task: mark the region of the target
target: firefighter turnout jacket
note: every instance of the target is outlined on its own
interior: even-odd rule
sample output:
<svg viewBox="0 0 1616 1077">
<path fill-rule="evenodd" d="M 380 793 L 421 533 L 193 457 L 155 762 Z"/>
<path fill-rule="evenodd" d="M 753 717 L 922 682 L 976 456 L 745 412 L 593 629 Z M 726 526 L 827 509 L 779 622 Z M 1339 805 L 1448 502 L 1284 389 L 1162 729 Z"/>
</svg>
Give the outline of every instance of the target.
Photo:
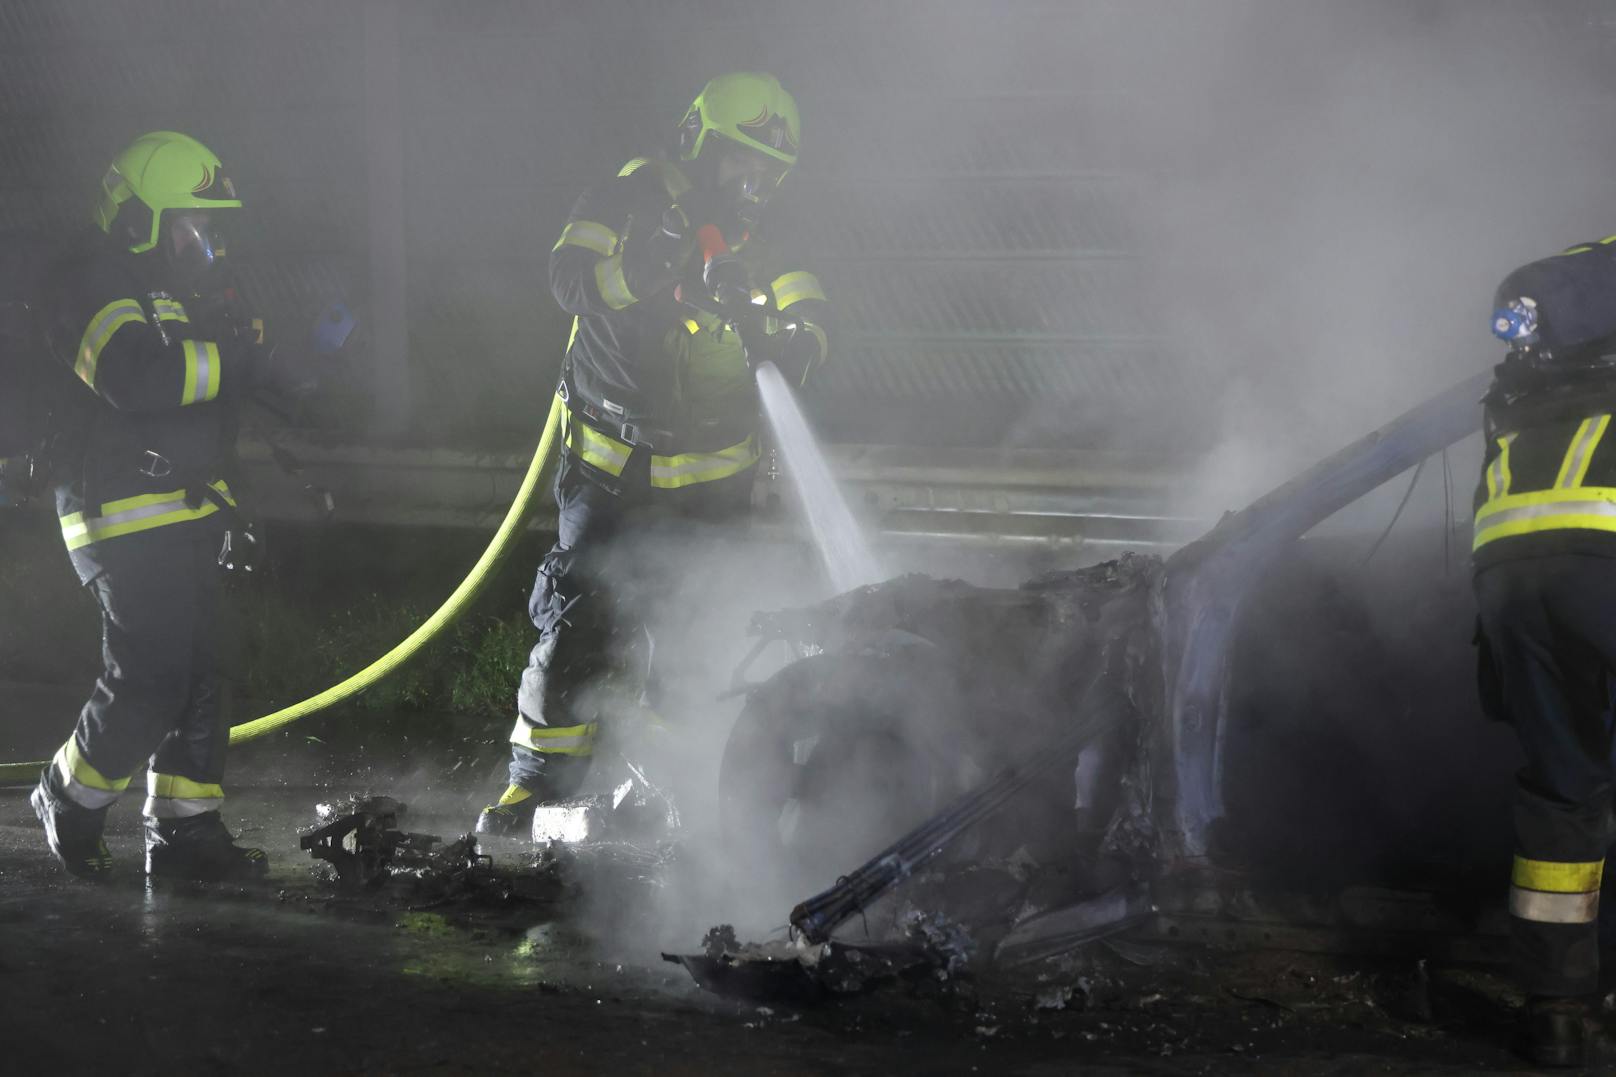
<svg viewBox="0 0 1616 1077">
<path fill-rule="evenodd" d="M 594 480 L 613 489 L 636 446 L 650 450 L 649 485 L 671 489 L 733 476 L 753 465 L 760 457 L 757 390 L 739 335 L 720 316 L 680 301 L 704 292 L 701 261 L 692 243 L 660 273 L 637 273 L 631 250 L 662 225 L 664 210 L 689 194 L 692 184 L 677 163 L 640 157 L 626 165 L 616 177 L 580 196 L 549 258 L 550 285 L 558 303 L 575 318 L 558 391 L 566 405 L 563 440 Z M 800 385 L 827 353 L 825 296 L 815 275 L 776 258 L 763 233 L 728 236 L 731 248 L 748 272 L 754 302 L 765 312 L 763 337 L 752 346 Z"/>
<path fill-rule="evenodd" d="M 97 399 L 67 433 L 55 463 L 57 505 L 64 542 L 83 578 L 94 575 L 97 545 L 206 519 L 235 503 L 226 480 L 236 432 L 235 400 L 248 377 L 252 346 L 214 316 L 204 317 L 200 300 L 184 301 L 152 285 L 153 255 L 137 255 L 118 250 L 97 233 L 60 267 L 56 280 L 56 332 L 64 359 Z"/>
<path fill-rule="evenodd" d="M 1616 557 L 1616 438 L 1609 430 L 1616 401 L 1616 310 L 1608 289 L 1616 284 L 1616 236 L 1522 267 L 1501 284 L 1498 301 L 1528 295 L 1543 313 L 1542 342 L 1546 355 L 1519 349 L 1497 367 L 1494 382 L 1485 400 L 1485 460 L 1474 501 L 1473 563 L 1477 571 L 1502 560 L 1569 552 Z"/>
</svg>

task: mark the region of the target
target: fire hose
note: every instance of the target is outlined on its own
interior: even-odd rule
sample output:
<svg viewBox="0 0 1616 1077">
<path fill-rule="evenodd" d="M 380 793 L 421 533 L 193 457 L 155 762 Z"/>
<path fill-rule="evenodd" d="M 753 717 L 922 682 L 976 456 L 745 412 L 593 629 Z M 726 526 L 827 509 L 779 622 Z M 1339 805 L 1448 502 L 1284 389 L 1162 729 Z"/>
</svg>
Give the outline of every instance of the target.
<svg viewBox="0 0 1616 1077">
<path fill-rule="evenodd" d="M 247 743 L 355 696 L 397 670 L 464 613 L 505 557 L 526 522 L 530 504 L 555 449 L 564 404 L 557 398 L 553 403 L 532 460 L 519 489 L 497 531 L 469 573 L 430 617 L 390 650 L 348 678 L 304 700 L 230 729 L 229 744 Z M 0 764 L 0 787 L 30 785 L 36 782 L 47 761 Z"/>
</svg>

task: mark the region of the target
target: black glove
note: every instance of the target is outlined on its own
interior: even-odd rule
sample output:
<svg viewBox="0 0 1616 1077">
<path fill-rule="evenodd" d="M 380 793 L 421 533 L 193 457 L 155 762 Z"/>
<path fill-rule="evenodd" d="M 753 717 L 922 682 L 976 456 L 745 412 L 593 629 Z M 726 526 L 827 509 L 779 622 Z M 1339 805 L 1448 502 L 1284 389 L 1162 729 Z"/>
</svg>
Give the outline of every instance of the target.
<svg viewBox="0 0 1616 1077">
<path fill-rule="evenodd" d="M 703 282 L 710 296 L 723 310 L 744 310 L 751 305 L 751 281 L 748 269 L 738 256 L 731 253 L 713 255 L 706 263 L 703 270 Z"/>
<path fill-rule="evenodd" d="M 694 249 L 694 228 L 678 206 L 669 206 L 655 224 L 633 224 L 625 241 L 622 256 L 624 280 L 633 296 L 643 299 L 662 290 L 675 282 Z"/>
</svg>

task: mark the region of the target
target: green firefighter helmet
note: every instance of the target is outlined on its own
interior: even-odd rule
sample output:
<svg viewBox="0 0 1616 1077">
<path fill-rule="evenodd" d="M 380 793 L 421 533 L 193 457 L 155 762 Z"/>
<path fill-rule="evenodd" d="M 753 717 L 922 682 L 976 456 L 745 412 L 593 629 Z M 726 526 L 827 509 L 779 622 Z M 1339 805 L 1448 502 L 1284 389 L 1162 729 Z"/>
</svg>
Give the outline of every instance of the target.
<svg viewBox="0 0 1616 1077">
<path fill-rule="evenodd" d="M 160 240 L 164 212 L 183 210 L 203 212 L 241 207 L 233 182 L 225 175 L 219 157 L 195 138 L 178 132 L 160 131 L 141 135 L 116 156 L 102 179 L 100 199 L 94 217 L 101 230 L 121 241 L 127 240 L 131 254 L 152 250 Z"/>
<path fill-rule="evenodd" d="M 788 169 L 796 164 L 800 134 L 800 120 L 796 102 L 773 75 L 762 73 L 739 72 L 720 76 L 707 83 L 690 107 L 680 125 L 680 156 L 687 161 L 695 161 L 710 142 L 710 136 L 740 144 L 776 160 Z"/>
</svg>

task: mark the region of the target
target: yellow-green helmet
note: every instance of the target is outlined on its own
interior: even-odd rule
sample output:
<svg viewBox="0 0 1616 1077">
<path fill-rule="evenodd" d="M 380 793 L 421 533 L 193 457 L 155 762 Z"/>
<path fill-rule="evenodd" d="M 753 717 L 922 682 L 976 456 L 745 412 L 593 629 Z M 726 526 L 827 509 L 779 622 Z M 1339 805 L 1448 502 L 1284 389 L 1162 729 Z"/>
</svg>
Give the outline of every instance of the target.
<svg viewBox="0 0 1616 1077">
<path fill-rule="evenodd" d="M 149 250 L 158 244 L 163 211 L 186 209 L 211 210 L 242 207 L 231 180 L 225 176 L 219 158 L 198 140 L 179 132 L 161 131 L 141 135 L 116 156 L 102 179 L 100 199 L 94 217 L 101 230 L 113 236 L 117 221 L 120 239 L 128 239 L 131 254 Z"/>
<path fill-rule="evenodd" d="M 690 107 L 680 125 L 680 157 L 693 162 L 702 152 L 711 134 L 738 143 L 780 161 L 788 168 L 796 164 L 800 135 L 800 120 L 796 102 L 773 75 L 762 73 L 738 72 L 720 76 L 707 83 Z"/>
</svg>

